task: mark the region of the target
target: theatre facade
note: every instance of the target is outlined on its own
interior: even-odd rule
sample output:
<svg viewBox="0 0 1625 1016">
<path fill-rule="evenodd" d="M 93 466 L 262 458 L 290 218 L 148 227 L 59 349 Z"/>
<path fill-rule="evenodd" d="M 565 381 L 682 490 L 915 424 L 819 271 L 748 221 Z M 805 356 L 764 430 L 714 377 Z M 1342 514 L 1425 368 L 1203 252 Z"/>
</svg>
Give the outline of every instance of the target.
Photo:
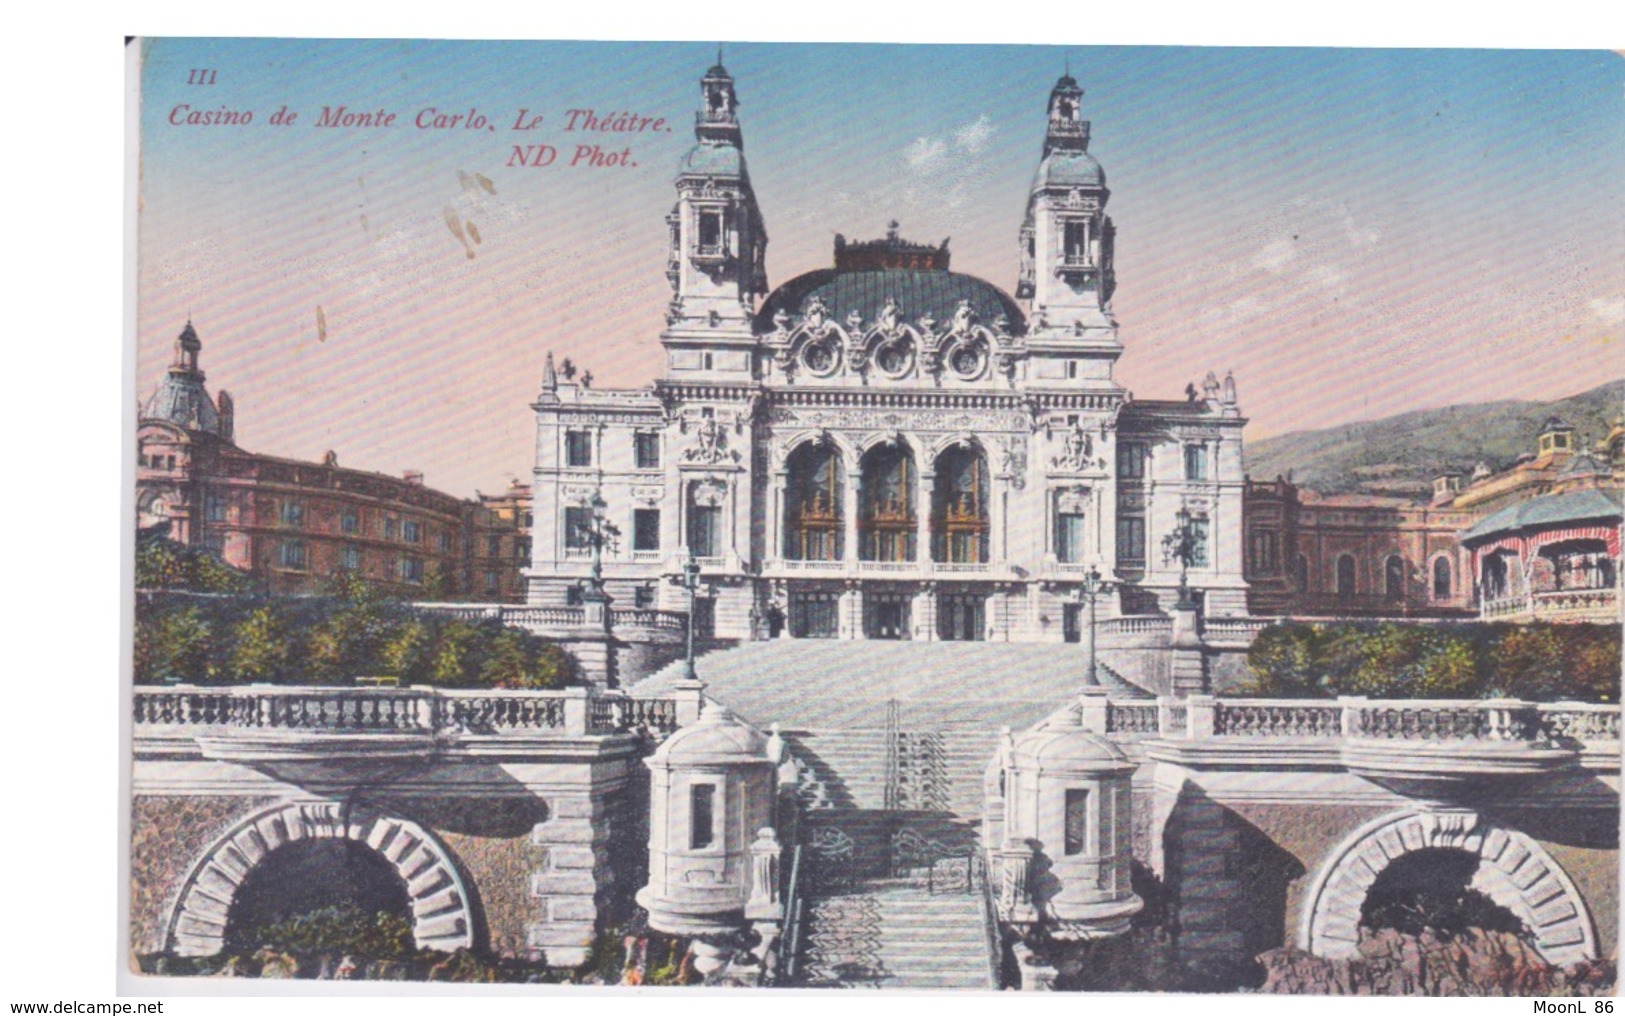
<svg viewBox="0 0 1625 1016">
<path fill-rule="evenodd" d="M 1063 76 L 1049 95 L 1045 131 L 1023 221 L 1009 224 L 1020 255 L 1014 292 L 951 269 L 949 245 L 906 241 L 895 223 L 876 241 L 835 240 L 832 263 L 770 288 L 766 269 L 767 229 L 747 171 L 733 78 L 719 64 L 703 76 L 694 145 L 678 168 L 666 269 L 674 293 L 659 340 L 664 372 L 650 388 L 599 390 L 548 363 L 536 403 L 535 524 L 527 600 L 538 607 L 579 602 L 597 567 L 617 607 L 688 608 L 688 592 L 673 581 L 692 560 L 702 575 L 695 607 L 701 629 L 720 639 L 795 638 L 1052 641 L 1076 640 L 1087 618 L 1090 573 L 1111 584 L 1096 605 L 1100 617 L 1161 613 L 1173 604 L 1183 578 L 1210 618 L 1246 614 L 1242 545 L 1243 425 L 1234 379 L 1211 374 L 1174 400 L 1138 399 L 1112 376 L 1124 346 L 1112 311 L 1114 230 L 1105 173 L 1092 155 L 1079 84 Z"/>
</svg>

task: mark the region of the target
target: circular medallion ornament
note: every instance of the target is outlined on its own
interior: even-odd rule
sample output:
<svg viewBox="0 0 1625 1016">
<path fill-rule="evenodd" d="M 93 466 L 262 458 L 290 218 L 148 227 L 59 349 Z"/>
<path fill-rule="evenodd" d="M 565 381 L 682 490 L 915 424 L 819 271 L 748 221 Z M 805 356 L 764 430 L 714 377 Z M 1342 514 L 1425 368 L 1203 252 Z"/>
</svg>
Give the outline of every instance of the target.
<svg viewBox="0 0 1625 1016">
<path fill-rule="evenodd" d="M 964 380 L 975 380 L 983 374 L 986 366 L 986 359 L 981 349 L 973 345 L 966 344 L 955 348 L 948 357 L 948 365 L 955 375 Z"/>
<path fill-rule="evenodd" d="M 807 372 L 820 377 L 828 376 L 834 372 L 838 365 L 838 358 L 832 343 L 825 341 L 813 341 L 804 346 L 800 356 L 802 366 Z"/>
<path fill-rule="evenodd" d="M 895 379 L 901 378 L 909 372 L 913 364 L 913 347 L 906 337 L 899 337 L 883 342 L 875 352 L 874 361 L 876 368 L 885 376 Z"/>
</svg>

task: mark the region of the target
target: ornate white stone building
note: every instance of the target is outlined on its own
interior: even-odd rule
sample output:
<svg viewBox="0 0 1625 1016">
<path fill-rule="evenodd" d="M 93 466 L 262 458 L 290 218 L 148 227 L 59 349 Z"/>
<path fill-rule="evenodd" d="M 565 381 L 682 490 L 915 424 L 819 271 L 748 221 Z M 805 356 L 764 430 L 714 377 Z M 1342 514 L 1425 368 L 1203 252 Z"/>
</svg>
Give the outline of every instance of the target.
<svg viewBox="0 0 1625 1016">
<path fill-rule="evenodd" d="M 1019 233 L 1020 271 L 1014 297 L 985 280 L 949 271 L 949 248 L 906 243 L 893 228 L 882 241 L 835 243 L 834 266 L 802 274 L 770 292 L 765 271 L 766 231 L 745 163 L 733 81 L 720 64 L 704 75 L 695 144 L 677 174 L 667 273 L 675 292 L 662 335 L 665 375 L 647 390 L 601 390 L 558 377 L 550 359 L 536 404 L 535 530 L 527 599 L 538 606 L 578 599 L 593 559 L 594 505 L 615 534 L 602 549 L 603 576 L 618 605 L 686 608 L 687 594 L 671 582 L 690 555 L 703 567 L 698 620 L 720 638 L 794 637 L 1042 641 L 1076 639 L 1085 613 L 1078 588 L 1091 567 L 1115 584 L 1099 615 L 1158 613 L 1174 601 L 1182 564 L 1163 549 L 1170 534 L 1191 534 L 1188 581 L 1210 616 L 1245 614 L 1242 556 L 1242 419 L 1232 379 L 1213 376 L 1175 401 L 1136 400 L 1112 375 L 1123 347 L 1111 309 L 1114 235 L 1104 171 L 1088 151 L 1090 123 L 1080 118 L 1082 91 L 1070 76 L 1060 78 L 1049 98 L 1047 131 Z"/>
</svg>

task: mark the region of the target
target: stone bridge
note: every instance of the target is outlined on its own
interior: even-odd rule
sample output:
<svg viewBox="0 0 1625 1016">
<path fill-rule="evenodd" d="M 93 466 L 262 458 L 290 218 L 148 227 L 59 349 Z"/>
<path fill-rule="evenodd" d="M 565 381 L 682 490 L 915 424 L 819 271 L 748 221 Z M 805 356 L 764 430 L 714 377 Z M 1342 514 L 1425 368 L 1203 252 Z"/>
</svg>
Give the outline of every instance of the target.
<svg viewBox="0 0 1625 1016">
<path fill-rule="evenodd" d="M 324 891 L 303 853 L 320 847 L 345 863 L 382 872 L 403 888 L 417 944 L 436 949 L 470 947 L 568 965 L 584 961 L 593 935 L 628 915 L 647 868 L 649 774 L 640 762 L 663 735 L 698 718 L 701 692 L 668 691 L 647 699 L 586 689 L 523 691 L 168 686 L 135 688 L 131 865 L 131 952 L 211 955 L 228 945 L 234 919 L 272 884 Z M 1134 856 L 1161 885 L 1182 962 L 1193 969 L 1245 961 L 1263 950 L 1291 943 L 1328 958 L 1352 955 L 1366 893 L 1398 861 L 1446 852 L 1468 861 L 1473 886 L 1522 919 L 1545 957 L 1562 964 L 1617 949 L 1620 714 L 1618 706 L 1516 702 L 1285 701 L 1210 697 L 1113 699 L 1104 694 L 1077 699 L 1085 725 L 1108 734 L 1134 758 Z M 979 784 L 939 796 L 950 811 L 982 796 Z M 943 815 L 978 831 L 981 814 Z M 820 732 L 785 730 L 792 746 Z M 838 821 L 837 805 L 808 829 Z"/>
</svg>

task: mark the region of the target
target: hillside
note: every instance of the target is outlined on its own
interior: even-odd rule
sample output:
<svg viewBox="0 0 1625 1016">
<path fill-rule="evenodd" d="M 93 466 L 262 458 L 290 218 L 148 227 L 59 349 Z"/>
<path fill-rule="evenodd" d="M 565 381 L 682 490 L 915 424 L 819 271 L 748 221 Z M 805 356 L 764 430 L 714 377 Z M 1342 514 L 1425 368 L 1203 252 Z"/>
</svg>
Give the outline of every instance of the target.
<svg viewBox="0 0 1625 1016">
<path fill-rule="evenodd" d="M 1496 470 L 1510 465 L 1520 454 L 1534 449 L 1539 428 L 1553 414 L 1574 425 L 1588 446 L 1607 432 L 1610 422 L 1621 414 L 1625 380 L 1618 380 L 1561 400 L 1546 402 L 1510 400 L 1421 410 L 1329 429 L 1288 433 L 1246 444 L 1247 473 L 1258 481 L 1290 473 L 1296 483 L 1323 493 L 1363 493 L 1423 498 L 1431 494 L 1433 478 L 1450 468 L 1469 473 L 1480 460 Z"/>
</svg>

